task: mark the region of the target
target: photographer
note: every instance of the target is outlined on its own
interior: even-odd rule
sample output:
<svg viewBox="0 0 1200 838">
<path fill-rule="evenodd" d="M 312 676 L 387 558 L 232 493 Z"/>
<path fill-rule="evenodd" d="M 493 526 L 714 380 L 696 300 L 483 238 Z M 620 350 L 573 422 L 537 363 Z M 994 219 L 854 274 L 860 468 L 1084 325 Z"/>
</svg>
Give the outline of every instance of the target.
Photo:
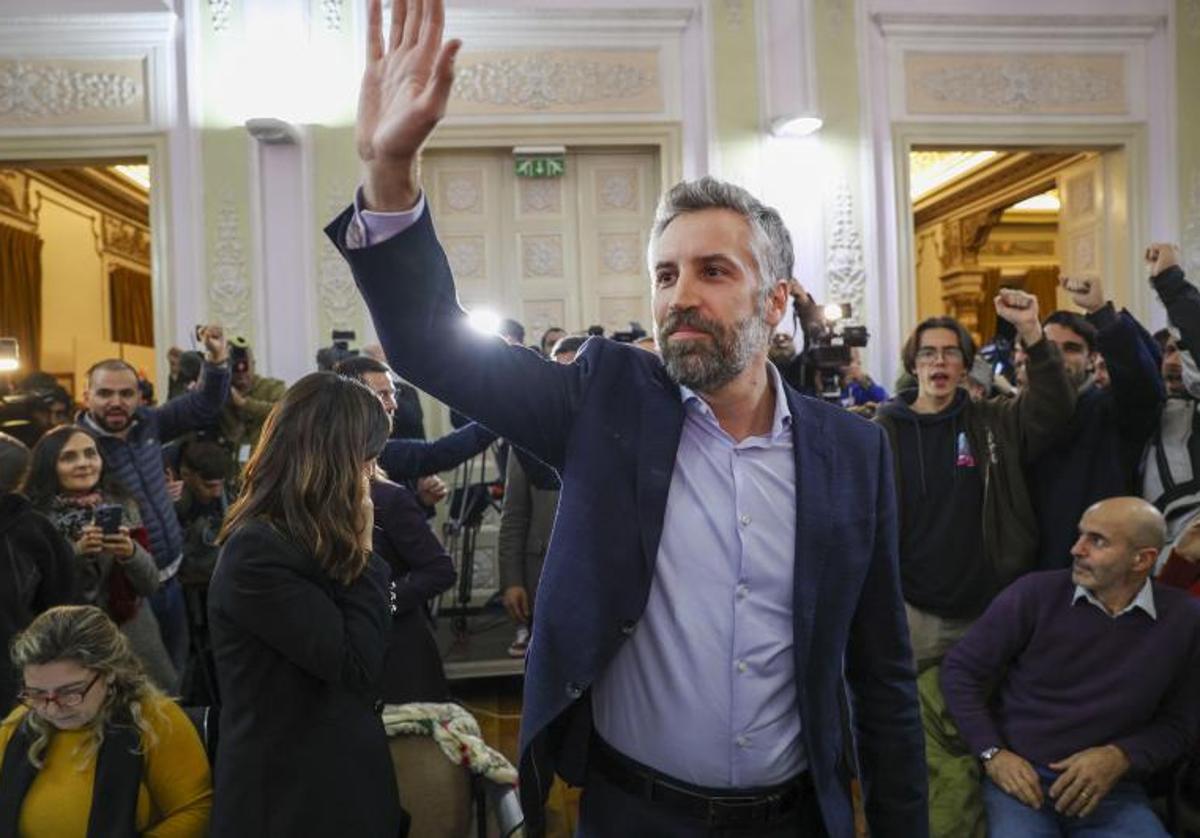
<svg viewBox="0 0 1200 838">
<path fill-rule="evenodd" d="M 235 337 L 230 340 L 229 351 L 231 374 L 229 397 L 220 415 L 219 424 L 221 434 L 234 455 L 239 466 L 247 461 L 257 444 L 265 419 L 277 401 L 282 399 L 286 386 L 282 380 L 256 375 L 254 354 L 244 338 Z"/>
</svg>

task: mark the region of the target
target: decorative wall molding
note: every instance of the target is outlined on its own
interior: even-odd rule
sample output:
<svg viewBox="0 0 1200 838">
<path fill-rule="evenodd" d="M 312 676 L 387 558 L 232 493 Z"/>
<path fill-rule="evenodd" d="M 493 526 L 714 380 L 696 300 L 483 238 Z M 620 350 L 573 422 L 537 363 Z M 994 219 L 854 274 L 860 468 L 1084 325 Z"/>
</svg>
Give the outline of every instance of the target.
<svg viewBox="0 0 1200 838">
<path fill-rule="evenodd" d="M 599 235 L 600 262 L 600 275 L 619 276 L 640 275 L 642 254 L 640 234 L 635 233 L 613 233 Z"/>
<path fill-rule="evenodd" d="M 465 171 L 439 172 L 438 183 L 441 202 L 441 211 L 446 214 L 481 214 L 483 210 L 483 175 L 481 170 Z"/>
<path fill-rule="evenodd" d="M 216 212 L 212 256 L 210 265 L 209 306 L 210 319 L 225 326 L 227 333 L 247 336 L 251 334 L 252 318 L 252 296 L 249 278 L 249 259 L 242 233 L 244 220 L 233 195 L 227 191 L 221 199 Z"/>
<path fill-rule="evenodd" d="M 207 0 L 209 14 L 210 24 L 214 32 L 224 32 L 230 29 L 233 9 L 233 0 Z"/>
<path fill-rule="evenodd" d="M 316 277 L 318 298 L 318 303 L 330 329 L 357 329 L 362 319 L 363 309 L 360 297 L 347 263 L 341 254 L 325 236 L 321 236 Z M 343 210 L 346 202 L 343 188 L 339 186 L 330 189 L 324 204 L 325 208 L 323 218 L 333 218 Z"/>
<path fill-rule="evenodd" d="M 21 226 L 29 225 L 35 222 L 30 204 L 29 179 L 25 173 L 15 170 L 0 169 L 0 213 L 22 223 Z"/>
<path fill-rule="evenodd" d="M 84 68 L 80 62 L 0 61 L 0 123 L 61 123 L 63 117 L 71 117 L 80 122 L 128 122 L 144 114 L 145 89 L 142 80 L 128 70 L 129 61 L 95 61 L 92 68 Z"/>
<path fill-rule="evenodd" d="M 529 279 L 560 278 L 564 273 L 563 239 L 561 235 L 523 235 L 521 239 L 521 260 L 523 277 Z"/>
<path fill-rule="evenodd" d="M 911 114 L 964 114 L 1119 115 L 1129 111 L 1125 83 L 1126 63 L 1124 55 L 1111 53 L 1071 54 L 1008 53 L 1004 54 L 970 53 L 958 54 L 910 51 L 904 55 L 907 112 Z"/>
<path fill-rule="evenodd" d="M 459 236 L 445 235 L 442 240 L 453 275 L 456 279 L 476 280 L 485 278 L 487 261 L 486 256 L 486 239 L 482 236 Z"/>
<path fill-rule="evenodd" d="M 649 313 L 644 296 L 602 296 L 599 300 L 600 322 L 608 332 L 628 330 L 631 322 L 638 322 L 644 327 L 649 327 L 647 317 Z"/>
<path fill-rule="evenodd" d="M 835 192 L 832 226 L 829 235 L 826 263 L 826 284 L 829 300 L 836 302 L 845 302 L 851 305 L 851 322 L 859 324 L 866 323 L 866 268 L 864 258 L 862 240 L 855 220 L 853 196 L 848 182 L 844 180 L 839 183 Z"/>
<path fill-rule="evenodd" d="M 981 247 L 979 252 L 981 256 L 998 257 L 1023 257 L 1036 256 L 1053 257 L 1056 251 L 1056 243 L 1052 240 L 1019 240 L 990 240 Z M 921 248 L 922 239 L 918 239 L 918 247 Z"/>
<path fill-rule="evenodd" d="M 729 25 L 734 28 L 740 28 L 744 22 L 745 18 L 745 0 L 724 0 L 726 19 Z"/>
<path fill-rule="evenodd" d="M 604 169 L 596 171 L 597 210 L 602 213 L 623 212 L 636 212 L 640 201 L 638 171 L 632 167 L 628 169 Z"/>
<path fill-rule="evenodd" d="M 151 239 L 149 230 L 107 214 L 103 216 L 102 228 L 103 250 L 122 256 L 149 267 L 151 256 Z"/>
<path fill-rule="evenodd" d="M 449 110 L 454 114 L 570 112 L 655 112 L 663 109 L 663 96 L 659 88 L 658 55 L 655 50 L 616 52 L 591 50 L 566 52 L 551 51 L 466 54 L 459 56 Z"/>
<path fill-rule="evenodd" d="M 524 178 L 519 181 L 520 201 L 520 210 L 523 215 L 556 215 L 562 213 L 562 183 L 560 178 Z"/>
<path fill-rule="evenodd" d="M 320 10 L 322 23 L 327 31 L 336 33 L 341 31 L 344 23 L 344 0 L 321 0 Z"/>
</svg>

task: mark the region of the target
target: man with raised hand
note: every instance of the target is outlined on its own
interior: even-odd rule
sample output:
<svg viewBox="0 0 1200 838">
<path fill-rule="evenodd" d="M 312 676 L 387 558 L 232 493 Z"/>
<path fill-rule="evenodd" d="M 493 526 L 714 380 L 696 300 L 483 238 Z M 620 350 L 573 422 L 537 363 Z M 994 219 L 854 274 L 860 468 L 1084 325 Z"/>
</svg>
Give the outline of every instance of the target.
<svg viewBox="0 0 1200 838">
<path fill-rule="evenodd" d="M 896 515 L 889 449 L 881 429 L 790 390 L 766 360 L 768 339 L 787 308 L 786 231 L 778 214 L 736 186 L 707 178 L 673 187 L 659 205 L 649 250 L 656 338 L 663 358 L 610 340 L 589 339 L 572 364 L 551 364 L 537 354 L 470 331 L 420 189 L 416 169 L 420 148 L 446 111 L 458 42 L 444 42 L 441 0 L 396 0 L 386 45 L 378 0 L 373 0 L 356 138 L 366 174 L 356 202 L 326 229 L 350 264 L 391 364 L 409 381 L 557 468 L 562 476 L 560 507 L 543 573 L 527 666 L 520 748 L 521 789 L 528 834 L 545 834 L 543 802 L 555 773 L 584 788 L 579 835 L 734 836 L 854 835 L 842 711 L 848 714 L 871 834 L 917 838 L 928 834 L 922 736 L 897 568 Z"/>
</svg>

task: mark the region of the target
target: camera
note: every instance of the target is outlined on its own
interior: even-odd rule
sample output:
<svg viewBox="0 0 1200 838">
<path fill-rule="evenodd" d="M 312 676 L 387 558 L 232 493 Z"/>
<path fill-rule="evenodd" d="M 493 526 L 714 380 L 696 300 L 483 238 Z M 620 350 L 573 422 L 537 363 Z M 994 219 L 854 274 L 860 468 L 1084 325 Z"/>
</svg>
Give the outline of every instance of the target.
<svg viewBox="0 0 1200 838">
<path fill-rule="evenodd" d="M 321 371 L 331 371 L 336 365 L 344 360 L 358 356 L 359 352 L 350 348 L 350 343 L 356 340 L 356 333 L 351 330 L 340 330 L 334 329 L 331 334 L 331 345 L 318 350 L 316 356 L 317 367 Z"/>
<path fill-rule="evenodd" d="M 630 321 L 628 330 L 612 332 L 611 337 L 614 341 L 632 343 L 648 335 L 646 331 L 637 321 Z"/>
<path fill-rule="evenodd" d="M 229 355 L 232 372 L 244 372 L 248 370 L 249 366 L 249 343 L 244 337 L 236 336 L 229 340 Z"/>
<path fill-rule="evenodd" d="M 787 381 L 802 392 L 809 393 L 831 402 L 840 403 L 844 370 L 853 360 L 852 349 L 867 347 L 869 334 L 865 326 L 847 324 L 853 313 L 850 303 L 830 304 L 819 308 L 810 299 L 804 300 L 795 297 L 795 313 L 798 333 L 803 335 L 805 340 L 804 348 L 789 365 L 785 372 Z"/>
</svg>

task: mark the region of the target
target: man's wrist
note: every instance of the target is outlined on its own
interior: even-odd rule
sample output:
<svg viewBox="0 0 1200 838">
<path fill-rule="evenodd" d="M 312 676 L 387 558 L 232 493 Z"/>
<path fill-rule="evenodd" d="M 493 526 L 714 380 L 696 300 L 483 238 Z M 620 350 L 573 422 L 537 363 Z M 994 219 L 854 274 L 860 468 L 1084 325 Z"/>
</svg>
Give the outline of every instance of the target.
<svg viewBox="0 0 1200 838">
<path fill-rule="evenodd" d="M 373 162 L 366 164 L 362 189 L 363 209 L 375 212 L 404 212 L 414 209 L 420 196 L 420 188 L 415 161 L 388 163 Z"/>
<path fill-rule="evenodd" d="M 1131 768 L 1132 764 L 1130 759 L 1124 750 L 1119 746 L 1115 744 L 1109 744 L 1104 747 L 1113 752 L 1115 757 L 1119 759 L 1122 767 L 1122 775 Z"/>
<path fill-rule="evenodd" d="M 1039 323 L 1030 326 L 1024 325 L 1018 327 L 1018 334 L 1023 344 L 1028 348 L 1038 343 L 1043 339 L 1043 334 Z"/>
</svg>

